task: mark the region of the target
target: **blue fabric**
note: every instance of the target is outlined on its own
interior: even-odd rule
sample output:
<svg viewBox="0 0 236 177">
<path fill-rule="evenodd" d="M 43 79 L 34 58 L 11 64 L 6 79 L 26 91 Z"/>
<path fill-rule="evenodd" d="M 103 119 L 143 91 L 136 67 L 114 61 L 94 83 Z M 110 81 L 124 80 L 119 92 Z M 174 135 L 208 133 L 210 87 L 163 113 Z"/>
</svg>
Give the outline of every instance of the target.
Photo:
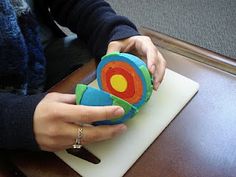
<svg viewBox="0 0 236 177">
<path fill-rule="evenodd" d="M 42 90 L 43 86 L 45 69 L 45 60 L 43 52 L 38 35 L 38 27 L 30 10 L 26 3 L 22 0 L 16 0 L 12 1 L 6 0 L 1 0 L 0 3 L 0 91 L 10 92 L 19 94 L 24 95 L 37 93 Z"/>
</svg>

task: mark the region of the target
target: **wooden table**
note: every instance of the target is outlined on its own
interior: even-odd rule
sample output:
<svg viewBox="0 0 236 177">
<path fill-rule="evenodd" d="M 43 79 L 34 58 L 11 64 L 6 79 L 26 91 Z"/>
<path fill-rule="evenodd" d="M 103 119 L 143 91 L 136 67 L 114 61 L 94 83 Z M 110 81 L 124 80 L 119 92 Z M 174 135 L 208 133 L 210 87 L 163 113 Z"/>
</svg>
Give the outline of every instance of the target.
<svg viewBox="0 0 236 177">
<path fill-rule="evenodd" d="M 200 89 L 198 93 L 176 117 L 160 136 L 154 142 L 130 169 L 125 175 L 125 177 L 216 177 L 236 177 L 236 75 L 236 61 L 226 57 L 173 38 L 146 28 L 141 28 L 140 31 L 144 34 L 150 36 L 166 59 L 168 64 L 168 68 L 192 79 L 196 81 L 200 84 Z M 6 159 L 1 158 L 0 169 L 0 176 L 6 177 L 11 176 L 46 177 L 76 177 L 80 176 L 59 159 L 52 153 L 41 152 L 11 151 L 0 155 Z M 96 63 L 93 59 L 91 62 L 73 73 L 68 77 L 56 85 L 52 90 L 63 92 L 73 92 L 75 84 L 79 82 L 88 83 L 95 78 L 95 71 Z"/>
</svg>

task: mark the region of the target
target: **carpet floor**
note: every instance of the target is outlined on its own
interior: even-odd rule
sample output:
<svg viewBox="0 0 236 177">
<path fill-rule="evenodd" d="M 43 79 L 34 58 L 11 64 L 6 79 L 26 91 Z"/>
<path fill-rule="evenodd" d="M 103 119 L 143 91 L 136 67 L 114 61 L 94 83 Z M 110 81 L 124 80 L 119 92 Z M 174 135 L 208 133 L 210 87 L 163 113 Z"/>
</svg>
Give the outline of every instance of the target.
<svg viewBox="0 0 236 177">
<path fill-rule="evenodd" d="M 213 51 L 236 59 L 236 0 L 164 0 L 107 0 L 116 11 L 119 14 L 127 17 L 135 23 L 138 27 L 145 26 L 166 34 L 199 46 Z"/>
</svg>

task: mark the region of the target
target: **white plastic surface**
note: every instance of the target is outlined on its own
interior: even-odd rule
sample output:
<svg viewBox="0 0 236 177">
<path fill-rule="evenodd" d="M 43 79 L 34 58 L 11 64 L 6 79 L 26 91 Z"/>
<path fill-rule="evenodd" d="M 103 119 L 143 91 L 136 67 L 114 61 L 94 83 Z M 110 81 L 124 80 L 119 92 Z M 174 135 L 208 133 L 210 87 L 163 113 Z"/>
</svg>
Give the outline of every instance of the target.
<svg viewBox="0 0 236 177">
<path fill-rule="evenodd" d="M 143 106 L 138 114 L 127 122 L 128 130 L 121 135 L 111 140 L 86 146 L 86 148 L 95 154 L 102 161 L 98 164 L 93 164 L 69 154 L 64 151 L 56 153 L 59 157 L 73 169 L 84 177 L 122 177 L 126 172 L 150 145 L 160 134 L 174 118 L 178 113 L 194 95 L 199 90 L 199 84 L 185 77 L 167 69 L 164 79 L 157 92 L 154 91 L 149 101 Z M 97 87 L 96 80 L 90 85 L 96 87 Z"/>
</svg>

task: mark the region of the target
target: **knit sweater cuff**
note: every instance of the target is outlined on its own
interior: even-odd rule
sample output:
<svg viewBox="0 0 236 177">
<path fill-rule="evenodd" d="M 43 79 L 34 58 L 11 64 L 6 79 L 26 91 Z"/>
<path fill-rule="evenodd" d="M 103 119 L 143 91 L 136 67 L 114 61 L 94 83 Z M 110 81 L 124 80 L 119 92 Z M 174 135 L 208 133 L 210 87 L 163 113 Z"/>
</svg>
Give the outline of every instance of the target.
<svg viewBox="0 0 236 177">
<path fill-rule="evenodd" d="M 140 35 L 138 31 L 135 29 L 127 25 L 120 25 L 116 27 L 115 27 L 112 32 L 110 38 L 109 42 L 117 40 L 121 40 L 127 38 L 138 35 Z"/>
<path fill-rule="evenodd" d="M 39 150 L 39 147 L 36 141 L 34 136 L 33 125 L 33 118 L 35 109 L 37 105 L 40 101 L 46 94 L 40 94 L 29 96 L 18 96 L 11 94 L 4 94 L 4 96 L 1 95 L 1 101 L 0 106 L 1 110 L 0 113 L 2 121 L 0 127 L 0 144 L 1 148 L 14 149 L 22 149 Z M 2 102 L 4 99 L 4 103 Z"/>
</svg>

